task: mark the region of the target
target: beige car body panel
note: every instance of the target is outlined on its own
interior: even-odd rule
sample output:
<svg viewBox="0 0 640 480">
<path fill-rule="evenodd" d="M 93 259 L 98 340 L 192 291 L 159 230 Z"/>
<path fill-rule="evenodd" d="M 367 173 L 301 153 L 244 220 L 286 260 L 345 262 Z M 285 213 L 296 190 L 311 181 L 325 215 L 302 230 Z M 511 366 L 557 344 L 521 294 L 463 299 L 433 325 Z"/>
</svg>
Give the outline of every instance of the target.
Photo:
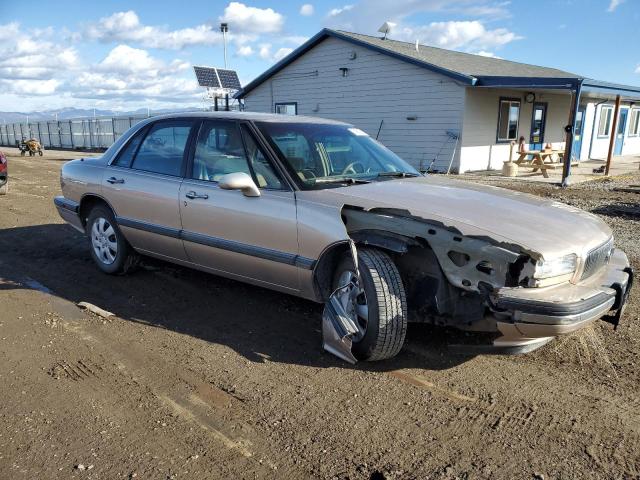
<svg viewBox="0 0 640 480">
<path fill-rule="evenodd" d="M 501 340 L 504 346 L 537 347 L 555 335 L 575 330 L 607 313 L 617 297 L 610 285 L 630 282 L 629 263 L 623 252 L 616 251 L 610 265 L 584 281 L 580 280 L 587 254 L 611 238 L 611 229 L 596 216 L 558 202 L 522 193 L 435 176 L 388 180 L 335 188 L 307 190 L 275 191 L 261 189 L 260 197 L 247 197 L 237 190 L 222 190 L 217 183 L 146 173 L 109 165 L 130 135 L 131 131 L 113 145 L 102 158 L 70 162 L 62 170 L 63 197 L 58 197 L 55 202 L 62 217 L 77 228 L 83 227 L 71 212 L 80 210 L 85 194 L 100 197 L 112 207 L 126 237 L 136 250 L 184 265 L 322 302 L 315 280 L 315 269 L 326 251 L 351 240 L 343 216 L 345 208 L 377 212 L 378 218 L 399 216 L 404 222 L 408 218 L 423 222 L 424 232 L 432 225 L 493 246 L 525 252 L 535 260 L 551 259 L 576 253 L 578 265 L 572 277 L 556 285 L 540 288 L 497 288 L 493 299 L 560 305 L 586 301 L 601 293 L 609 299 L 577 318 L 567 315 L 568 325 L 558 316 L 547 321 L 539 315 L 534 319 L 515 309 L 507 314 L 489 314 L 485 322 L 502 335 Z M 175 115 L 166 118 L 219 118 L 281 122 L 340 123 L 325 120 L 260 114 L 216 113 Z M 122 179 L 124 183 L 109 183 L 111 178 Z M 188 198 L 187 193 L 196 193 L 201 198 Z M 136 132 L 152 119 L 133 128 Z"/>
</svg>

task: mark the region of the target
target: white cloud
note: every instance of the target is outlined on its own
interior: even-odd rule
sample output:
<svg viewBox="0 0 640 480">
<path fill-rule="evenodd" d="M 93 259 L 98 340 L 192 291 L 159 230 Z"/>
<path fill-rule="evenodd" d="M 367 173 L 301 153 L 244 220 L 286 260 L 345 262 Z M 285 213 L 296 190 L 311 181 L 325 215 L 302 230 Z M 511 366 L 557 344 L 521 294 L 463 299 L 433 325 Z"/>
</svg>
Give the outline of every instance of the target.
<svg viewBox="0 0 640 480">
<path fill-rule="evenodd" d="M 314 13 L 314 6 L 311 4 L 305 4 L 301 6 L 299 13 L 303 16 L 312 16 Z"/>
<path fill-rule="evenodd" d="M 101 18 L 97 23 L 87 26 L 85 30 L 85 36 L 90 39 L 106 42 L 135 42 L 145 47 L 167 49 L 182 49 L 188 46 L 197 45 L 212 45 L 220 43 L 222 39 L 221 33 L 209 25 L 203 24 L 192 27 L 175 30 L 169 30 L 165 27 L 143 25 L 134 11 L 130 10 L 125 12 L 118 12 L 106 17 Z"/>
<path fill-rule="evenodd" d="M 236 55 L 243 57 L 247 57 L 253 55 L 254 51 L 252 47 L 249 45 L 242 45 L 244 46 L 240 46 L 236 51 Z"/>
<path fill-rule="evenodd" d="M 402 25 L 412 16 L 418 14 L 429 14 L 450 15 L 487 18 L 492 21 L 509 16 L 509 2 L 500 0 L 361 0 L 355 3 L 332 9 L 327 16 L 327 24 L 331 27 L 377 35 L 377 30 L 385 21 L 392 22 Z"/>
<path fill-rule="evenodd" d="M 230 31 L 236 31 L 242 33 L 252 33 L 256 34 L 275 33 L 281 31 L 284 23 L 284 16 L 270 8 L 262 9 L 248 6 L 239 2 L 230 2 L 225 9 L 223 15 L 219 18 L 221 21 L 228 22 Z"/>
<path fill-rule="evenodd" d="M 44 80 L 31 80 L 22 79 L 18 80 L 10 80 L 12 81 L 2 80 L 2 81 L 8 88 L 8 93 L 12 93 L 20 95 L 49 95 L 54 93 L 62 83 L 58 80 L 54 79 Z"/>
<path fill-rule="evenodd" d="M 635 73 L 640 74 L 640 64 L 638 64 L 637 69 L 636 67 Z"/>
<path fill-rule="evenodd" d="M 331 17 L 337 17 L 346 12 L 347 12 L 351 11 L 354 7 L 354 5 L 345 5 L 345 6 L 338 8 L 333 8 L 333 9 L 329 11 L 328 16 Z"/>
<path fill-rule="evenodd" d="M 472 21 L 457 21 L 435 22 L 422 26 L 404 26 L 396 35 L 392 33 L 391 37 L 410 41 L 418 40 L 422 43 L 449 49 L 478 50 L 487 50 L 505 45 L 522 37 L 504 28 L 497 28 L 489 31 L 482 22 L 476 20 Z"/>
<path fill-rule="evenodd" d="M 607 11 L 610 12 L 614 12 L 617 8 L 617 7 L 623 3 L 624 3 L 625 0 L 610 0 L 610 3 Z"/>
<path fill-rule="evenodd" d="M 264 44 L 260 46 L 259 54 L 260 58 L 264 59 L 265 60 L 269 60 L 271 57 L 271 44 Z"/>
<path fill-rule="evenodd" d="M 12 23 L 7 25 L 0 25 L 0 32 L 8 32 L 12 34 L 3 39 L 0 45 L 0 79 L 25 80 L 50 80 L 55 74 L 73 69 L 79 64 L 78 54 L 75 48 L 35 38 L 32 32 L 22 32 L 18 23 Z M 9 86 L 9 90 L 22 92 L 39 90 L 28 83 L 17 83 L 15 88 Z M 41 90 L 46 91 L 59 85 L 49 82 L 43 86 Z"/>
<path fill-rule="evenodd" d="M 474 52 L 475 54 L 486 57 L 500 59 L 503 58 L 496 55 L 492 52 L 481 50 L 483 51 Z"/>
<path fill-rule="evenodd" d="M 292 48 L 288 48 L 284 47 L 277 50 L 273 56 L 274 61 L 278 61 L 290 54 L 294 49 Z"/>
<path fill-rule="evenodd" d="M 121 44 L 112 49 L 99 65 L 100 70 L 123 73 L 140 73 L 149 76 L 156 76 L 164 66 L 163 62 L 150 56 L 146 50 L 132 48 L 127 45 Z"/>
</svg>

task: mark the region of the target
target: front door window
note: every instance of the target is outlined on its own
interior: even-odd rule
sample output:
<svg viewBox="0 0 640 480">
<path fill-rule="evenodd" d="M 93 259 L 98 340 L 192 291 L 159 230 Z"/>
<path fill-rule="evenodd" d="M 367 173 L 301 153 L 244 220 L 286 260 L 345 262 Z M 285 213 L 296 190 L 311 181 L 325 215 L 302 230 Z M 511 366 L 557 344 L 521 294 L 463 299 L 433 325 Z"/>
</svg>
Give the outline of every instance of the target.
<svg viewBox="0 0 640 480">
<path fill-rule="evenodd" d="M 540 149 L 544 142 L 544 138 L 546 118 L 546 111 L 547 105 L 544 103 L 534 103 L 533 108 L 531 132 L 530 143 L 532 145 L 531 149 Z"/>
</svg>

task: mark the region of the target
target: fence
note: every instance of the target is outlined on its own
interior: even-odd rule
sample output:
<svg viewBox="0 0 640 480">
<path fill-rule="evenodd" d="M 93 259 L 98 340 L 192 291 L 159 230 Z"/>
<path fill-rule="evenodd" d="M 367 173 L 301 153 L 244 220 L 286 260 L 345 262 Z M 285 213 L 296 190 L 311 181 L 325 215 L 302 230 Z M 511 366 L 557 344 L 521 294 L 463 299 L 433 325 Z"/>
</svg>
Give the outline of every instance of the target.
<svg viewBox="0 0 640 480">
<path fill-rule="evenodd" d="M 71 120 L 45 121 L 0 124 L 0 146 L 14 146 L 23 139 L 37 138 L 45 148 L 50 147 L 77 149 L 107 148 L 132 126 L 149 117 L 145 115 L 140 116 L 116 117 L 107 117 Z"/>
</svg>

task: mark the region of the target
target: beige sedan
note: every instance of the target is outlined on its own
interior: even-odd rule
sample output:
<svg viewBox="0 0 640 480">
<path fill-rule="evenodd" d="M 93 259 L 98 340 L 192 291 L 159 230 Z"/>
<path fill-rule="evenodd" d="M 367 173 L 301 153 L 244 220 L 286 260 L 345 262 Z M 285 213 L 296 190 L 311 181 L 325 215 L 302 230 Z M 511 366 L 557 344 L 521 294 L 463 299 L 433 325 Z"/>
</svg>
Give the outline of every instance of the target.
<svg viewBox="0 0 640 480">
<path fill-rule="evenodd" d="M 127 272 L 145 255 L 325 303 L 323 330 L 324 348 L 348 361 L 387 359 L 402 349 L 408 321 L 426 322 L 468 331 L 489 332 L 489 346 L 504 352 L 526 352 L 604 316 L 617 326 L 634 276 L 624 252 L 615 249 L 610 228 L 593 215 L 559 203 L 519 193 L 422 174 L 365 133 L 349 124 L 313 118 L 243 113 L 197 113 L 155 117 L 134 126 L 101 157 L 65 163 L 61 175 L 62 193 L 54 201 L 63 219 L 88 236 L 91 255 L 99 269 L 112 275 Z"/>
</svg>

